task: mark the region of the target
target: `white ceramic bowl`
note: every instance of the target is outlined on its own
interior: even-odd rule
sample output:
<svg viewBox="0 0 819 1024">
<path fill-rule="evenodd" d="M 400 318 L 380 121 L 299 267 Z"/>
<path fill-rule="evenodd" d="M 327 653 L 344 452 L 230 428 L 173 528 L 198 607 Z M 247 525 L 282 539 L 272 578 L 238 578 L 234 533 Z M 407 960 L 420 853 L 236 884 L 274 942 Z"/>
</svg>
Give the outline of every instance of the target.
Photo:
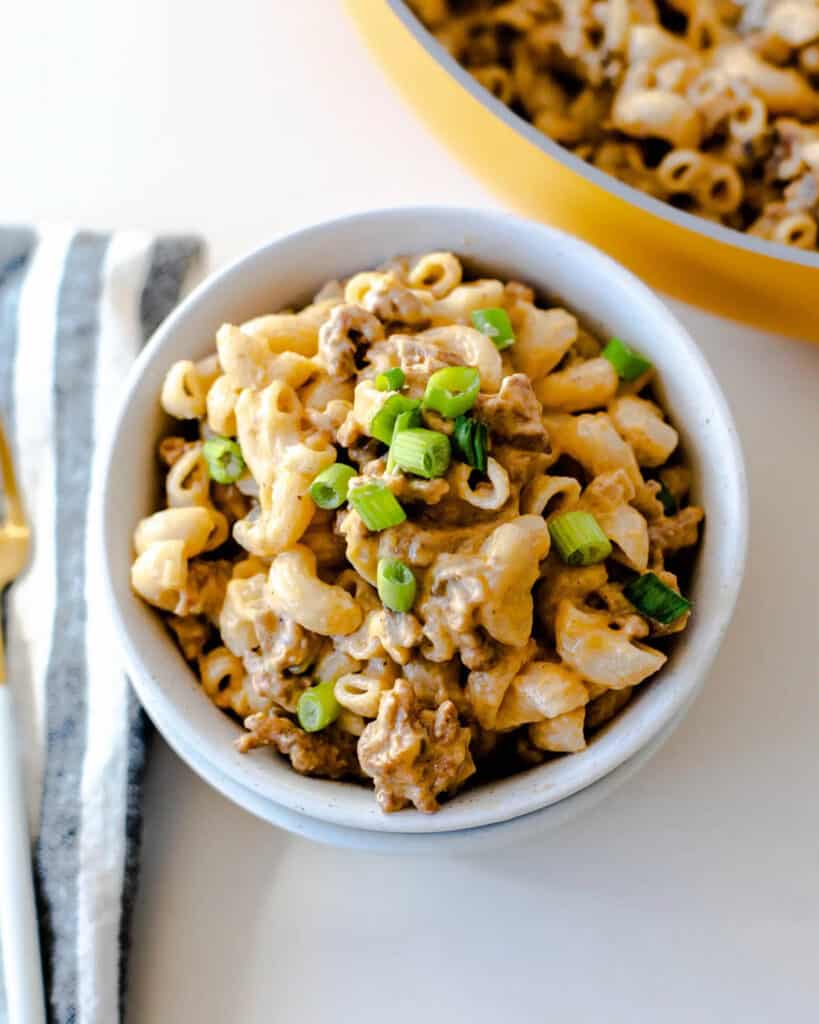
<svg viewBox="0 0 819 1024">
<path fill-rule="evenodd" d="M 741 451 L 729 410 L 715 379 L 692 339 L 654 294 L 627 271 L 596 250 L 561 232 L 502 213 L 432 207 L 376 211 L 326 223 L 271 242 L 210 278 L 195 291 L 159 329 L 134 366 L 105 461 L 101 494 L 103 529 L 101 539 L 113 614 L 130 676 L 145 707 L 159 729 L 200 774 L 224 777 L 257 797 L 297 813 L 342 827 L 392 833 L 437 833 L 474 828 L 519 817 L 558 802 L 595 783 L 659 737 L 700 688 L 730 620 L 741 581 L 747 538 L 747 496 Z M 694 498 L 707 509 L 707 524 L 691 591 L 696 611 L 661 674 L 580 754 L 556 759 L 524 773 L 464 792 L 431 816 L 412 811 L 382 815 L 370 790 L 351 784 L 304 778 L 266 748 L 241 756 L 232 747 L 241 728 L 207 701 L 158 615 L 130 592 L 131 533 L 138 519 L 156 508 L 155 444 L 169 426 L 157 402 L 164 375 L 174 360 L 200 357 L 213 350 L 215 330 L 225 321 L 236 322 L 308 299 L 324 281 L 373 266 L 397 253 L 452 249 L 479 271 L 522 280 L 577 312 L 605 335 L 618 334 L 648 356 L 658 368 L 662 396 L 680 433 L 694 471 Z"/>
</svg>

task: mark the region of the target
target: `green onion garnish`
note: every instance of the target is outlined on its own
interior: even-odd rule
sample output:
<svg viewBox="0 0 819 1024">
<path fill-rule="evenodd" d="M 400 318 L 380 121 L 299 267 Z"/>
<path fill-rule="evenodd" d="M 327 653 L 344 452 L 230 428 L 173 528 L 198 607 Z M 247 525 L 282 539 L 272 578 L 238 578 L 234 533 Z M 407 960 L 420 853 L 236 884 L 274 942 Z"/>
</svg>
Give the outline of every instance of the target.
<svg viewBox="0 0 819 1024">
<path fill-rule="evenodd" d="M 401 413 L 397 416 L 393 432 L 391 446 L 388 455 L 386 470 L 388 474 L 394 472 L 395 466 L 395 460 L 392 447 L 392 443 L 400 432 L 406 430 L 422 426 L 422 419 L 420 409 L 412 409 Z"/>
<path fill-rule="evenodd" d="M 299 723 L 306 732 L 316 732 L 325 728 L 337 719 L 341 711 L 341 707 L 334 694 L 334 682 L 328 681 L 314 686 L 302 692 L 297 705 L 297 715 Z"/>
<path fill-rule="evenodd" d="M 549 521 L 549 531 L 562 561 L 571 566 L 589 565 L 602 561 L 611 554 L 612 545 L 595 518 L 589 512 L 574 511 L 563 514 Z"/>
<path fill-rule="evenodd" d="M 676 500 L 665 484 L 661 484 L 660 490 L 657 493 L 657 499 L 661 502 L 666 516 L 673 516 L 678 510 L 678 504 Z"/>
<path fill-rule="evenodd" d="M 241 477 L 245 469 L 245 464 L 239 444 L 231 439 L 223 437 L 213 437 L 205 442 L 203 446 L 203 453 L 210 477 L 217 482 L 223 484 L 232 484 Z"/>
<path fill-rule="evenodd" d="M 672 624 L 692 607 L 692 603 L 662 582 L 653 572 L 647 572 L 633 580 L 623 588 L 623 594 L 635 607 L 640 613 L 664 625 Z"/>
<path fill-rule="evenodd" d="M 356 475 L 356 470 L 348 465 L 340 463 L 334 463 L 316 476 L 310 487 L 310 495 L 317 506 L 323 509 L 337 509 L 347 498 L 349 482 Z"/>
<path fill-rule="evenodd" d="M 487 466 L 488 430 L 485 424 L 469 416 L 459 416 L 455 422 L 453 437 L 455 450 L 460 459 L 481 473 L 485 472 Z"/>
<path fill-rule="evenodd" d="M 503 308 L 491 307 L 472 311 L 471 318 L 473 326 L 492 340 L 498 350 L 503 350 L 514 343 L 515 337 L 508 314 Z"/>
<path fill-rule="evenodd" d="M 400 432 L 392 443 L 391 450 L 395 463 L 403 470 L 428 479 L 443 476 L 449 466 L 451 459 L 451 446 L 448 436 L 440 432 L 419 428 L 415 428 Z"/>
<path fill-rule="evenodd" d="M 435 410 L 445 417 L 454 418 L 466 412 L 474 405 L 480 390 L 480 375 L 476 368 L 465 366 L 453 366 L 443 368 L 433 373 L 428 380 L 423 401 L 424 408 Z"/>
<path fill-rule="evenodd" d="M 370 482 L 354 489 L 349 494 L 349 504 L 356 510 L 368 529 L 377 532 L 399 524 L 405 521 L 406 515 L 399 502 L 388 488 L 379 482 Z"/>
<path fill-rule="evenodd" d="M 370 423 L 369 434 L 386 444 L 391 442 L 396 419 L 401 412 L 419 409 L 421 404 L 420 400 L 414 399 L 398 394 L 392 394 L 375 414 Z"/>
<path fill-rule="evenodd" d="M 612 338 L 601 353 L 614 367 L 621 379 L 625 381 L 632 381 L 651 368 L 652 364 L 638 353 L 630 348 L 618 338 Z"/>
<path fill-rule="evenodd" d="M 405 373 L 399 368 L 392 368 L 380 374 L 375 378 L 375 385 L 377 390 L 382 391 L 398 391 L 405 385 Z"/>
<path fill-rule="evenodd" d="M 383 605 L 390 610 L 397 612 L 408 612 L 412 607 L 415 599 L 417 586 L 415 577 L 411 569 L 400 560 L 390 559 L 380 559 L 377 568 L 377 590 Z"/>
</svg>

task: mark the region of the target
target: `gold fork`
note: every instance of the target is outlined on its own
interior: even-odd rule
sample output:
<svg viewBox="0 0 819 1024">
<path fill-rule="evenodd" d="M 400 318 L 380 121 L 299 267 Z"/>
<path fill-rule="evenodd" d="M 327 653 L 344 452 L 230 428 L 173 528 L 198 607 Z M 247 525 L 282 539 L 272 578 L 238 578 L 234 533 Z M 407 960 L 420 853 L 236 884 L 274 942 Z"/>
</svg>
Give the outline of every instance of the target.
<svg viewBox="0 0 819 1024">
<path fill-rule="evenodd" d="M 4 638 L 5 614 L 0 635 L 0 851 L 0 936 L 2 943 L 5 988 L 10 1021 L 45 1024 L 42 975 L 31 866 L 31 849 L 13 703 L 7 680 Z M 5 520 L 0 526 L 0 589 L 4 596 L 9 586 L 24 570 L 29 557 L 30 533 L 17 483 L 12 456 L 3 425 L 0 420 L 0 471 L 5 499 Z"/>
</svg>

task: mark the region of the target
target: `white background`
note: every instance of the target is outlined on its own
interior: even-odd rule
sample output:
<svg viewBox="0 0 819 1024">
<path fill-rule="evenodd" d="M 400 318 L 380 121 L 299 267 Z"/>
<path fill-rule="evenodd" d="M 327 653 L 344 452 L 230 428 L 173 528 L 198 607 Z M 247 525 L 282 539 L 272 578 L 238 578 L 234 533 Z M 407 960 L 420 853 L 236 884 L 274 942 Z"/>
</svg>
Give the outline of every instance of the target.
<svg viewBox="0 0 819 1024">
<path fill-rule="evenodd" d="M 442 860 L 370 856 L 311 845 L 257 821 L 208 789 L 157 738 L 149 767 L 143 873 L 134 931 L 129 1024 L 379 1021 L 541 1021 L 554 1016 L 586 1023 L 814 1021 L 819 1013 L 819 689 L 816 668 L 819 552 L 819 348 L 762 335 L 676 304 L 728 392 L 743 440 L 750 474 L 753 534 L 746 582 L 733 627 L 704 694 L 661 754 L 603 806 L 535 843 L 499 852 Z M 207 237 L 213 267 L 275 234 L 336 214 L 373 206 L 435 201 L 485 205 L 496 202 L 434 141 L 383 80 L 335 0 L 232 0 L 224 5 L 182 0 L 77 0 L 63 4 L 33 0 L 5 11 L 0 46 L 0 221 L 67 220 L 87 226 L 191 230 Z"/>
</svg>

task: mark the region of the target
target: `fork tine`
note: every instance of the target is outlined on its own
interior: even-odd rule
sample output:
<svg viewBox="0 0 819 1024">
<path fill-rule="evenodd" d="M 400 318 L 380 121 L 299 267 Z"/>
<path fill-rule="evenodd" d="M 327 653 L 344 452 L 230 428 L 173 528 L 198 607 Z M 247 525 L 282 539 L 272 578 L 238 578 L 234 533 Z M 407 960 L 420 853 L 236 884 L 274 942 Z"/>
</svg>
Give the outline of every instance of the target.
<svg viewBox="0 0 819 1024">
<path fill-rule="evenodd" d="M 26 522 L 17 482 L 13 459 L 2 420 L 0 417 L 0 471 L 2 475 L 6 506 L 6 522 L 13 525 L 24 526 Z"/>
</svg>

